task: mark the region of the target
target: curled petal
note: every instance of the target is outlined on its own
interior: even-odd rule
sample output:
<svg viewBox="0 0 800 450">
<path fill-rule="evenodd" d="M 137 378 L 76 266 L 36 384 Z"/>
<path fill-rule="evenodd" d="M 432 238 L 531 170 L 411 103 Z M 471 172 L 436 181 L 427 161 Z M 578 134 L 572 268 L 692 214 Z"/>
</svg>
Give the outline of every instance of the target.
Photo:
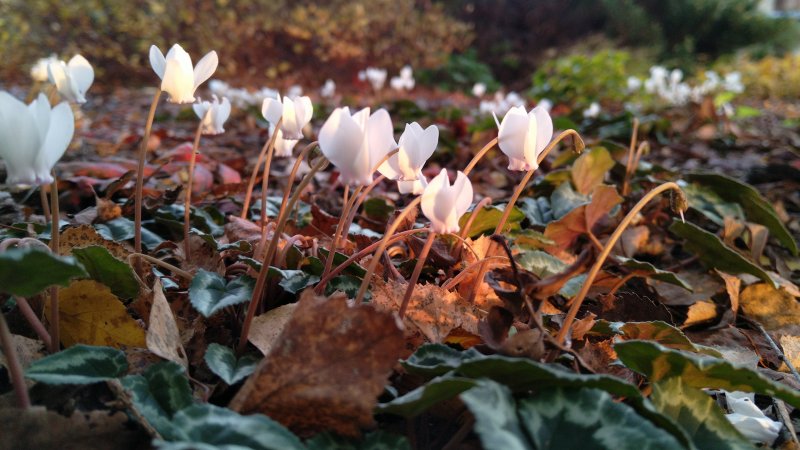
<svg viewBox="0 0 800 450">
<path fill-rule="evenodd" d="M 551 141 L 554 133 L 554 128 L 552 119 L 545 105 L 541 105 L 534 108 L 531 113 L 535 116 L 537 124 L 537 138 L 536 149 L 537 157 Z"/>
<path fill-rule="evenodd" d="M 71 77 L 75 82 L 79 92 L 83 95 L 89 88 L 92 84 L 94 79 L 94 71 L 91 65 L 83 56 L 78 54 L 76 55 L 69 61 L 68 66 Z"/>
<path fill-rule="evenodd" d="M 283 106 L 279 99 L 269 98 L 265 98 L 262 104 L 262 115 L 266 120 L 272 124 L 276 124 L 282 116 L 283 112 Z"/>
<path fill-rule="evenodd" d="M 163 79 L 166 68 L 166 60 L 163 54 L 157 46 L 151 44 L 149 55 L 150 62 L 151 66 L 156 74 L 162 79 Z"/>
<path fill-rule="evenodd" d="M 195 90 L 204 82 L 212 76 L 218 66 L 218 56 L 216 51 L 210 51 L 198 62 L 193 71 L 193 76 L 194 82 L 193 87 Z"/>
<path fill-rule="evenodd" d="M 35 164 L 35 169 L 38 179 L 45 183 L 53 182 L 50 172 L 55 165 L 62 157 L 73 137 L 74 133 L 74 116 L 71 108 L 67 102 L 63 102 L 53 108 L 47 133 L 36 159 Z"/>
</svg>

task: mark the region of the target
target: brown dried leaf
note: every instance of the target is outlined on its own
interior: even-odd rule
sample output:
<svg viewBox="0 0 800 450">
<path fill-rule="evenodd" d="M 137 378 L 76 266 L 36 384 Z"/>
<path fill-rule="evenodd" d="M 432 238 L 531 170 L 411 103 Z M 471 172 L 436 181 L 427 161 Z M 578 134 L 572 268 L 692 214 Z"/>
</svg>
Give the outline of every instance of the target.
<svg viewBox="0 0 800 450">
<path fill-rule="evenodd" d="M 82 248 L 95 245 L 103 246 L 115 257 L 125 262 L 132 251 L 127 248 L 118 242 L 107 240 L 98 233 L 95 228 L 90 225 L 79 225 L 81 226 L 68 228 L 61 232 L 59 244 L 59 250 L 61 255 L 69 255 L 74 248 Z"/>
<path fill-rule="evenodd" d="M 418 329 L 430 342 L 437 343 L 443 342 L 450 332 L 459 327 L 475 335 L 479 335 L 478 324 L 481 314 L 475 305 L 471 305 L 456 292 L 446 290 L 433 284 L 418 284 L 413 291 L 403 323 L 410 329 Z M 407 284 L 390 280 L 384 285 L 375 285 L 372 302 L 377 309 L 389 312 L 399 311 Z"/>
<path fill-rule="evenodd" d="M 785 355 L 795 368 L 800 367 L 800 336 L 784 335 L 780 337 L 780 345 Z M 790 371 L 787 365 L 784 361 L 778 370 L 785 372 Z"/>
<path fill-rule="evenodd" d="M 265 355 L 269 354 L 272 348 L 277 342 L 278 338 L 291 318 L 296 308 L 297 303 L 292 303 L 278 307 L 258 316 L 254 317 L 248 337 L 248 341 L 254 345 Z"/>
<path fill-rule="evenodd" d="M 44 346 L 43 342 L 37 339 L 32 339 L 19 335 L 11 335 L 13 346 L 19 361 L 23 369 L 27 369 L 31 363 L 45 356 L 44 352 Z M 7 363 L 4 354 L 0 351 L 0 366 L 7 367 Z"/>
<path fill-rule="evenodd" d="M 228 220 L 224 227 L 224 233 L 229 243 L 240 241 L 247 241 L 255 248 L 259 243 L 261 239 L 261 233 L 260 226 L 249 220 L 238 217 L 237 216 L 229 215 Z M 271 235 L 268 232 L 268 237 Z"/>
<path fill-rule="evenodd" d="M 156 278 L 155 284 L 153 288 L 153 302 L 149 317 L 149 326 L 146 333 L 146 340 L 147 348 L 155 354 L 165 359 L 176 362 L 188 369 L 188 360 L 184 349 L 181 340 L 180 332 L 169 304 L 164 295 L 160 279 Z"/>
<path fill-rule="evenodd" d="M 404 346 L 403 333 L 392 315 L 379 312 L 369 305 L 348 306 L 345 295 L 335 294 L 329 298 L 314 296 L 311 289 L 302 293 L 292 316 L 269 355 L 264 359 L 230 404 L 232 409 L 245 414 L 257 412 L 263 413 L 280 422 L 299 434 L 304 436 L 323 430 L 331 430 L 345 436 L 358 436 L 361 429 L 373 425 L 373 408 Z"/>
<path fill-rule="evenodd" d="M 683 328 L 714 320 L 717 316 L 717 308 L 716 303 L 704 301 L 698 301 L 689 307 L 687 317 L 681 328 Z"/>
<path fill-rule="evenodd" d="M 556 243 L 552 248 L 554 252 L 560 252 L 571 246 L 578 237 L 591 231 L 598 221 L 622 201 L 614 186 L 604 185 L 598 185 L 593 191 L 591 203 L 577 207 L 558 220 L 547 224 L 544 235 Z"/>
<path fill-rule="evenodd" d="M 739 297 L 742 283 L 740 278 L 715 269 L 716 273 L 724 280 L 732 311 L 735 318 L 739 308 Z"/>
<path fill-rule="evenodd" d="M 784 289 L 776 289 L 764 282 L 746 287 L 740 294 L 740 301 L 742 312 L 751 318 L 759 322 L 768 331 L 790 328 L 800 332 L 800 305 L 795 298 Z"/>
</svg>

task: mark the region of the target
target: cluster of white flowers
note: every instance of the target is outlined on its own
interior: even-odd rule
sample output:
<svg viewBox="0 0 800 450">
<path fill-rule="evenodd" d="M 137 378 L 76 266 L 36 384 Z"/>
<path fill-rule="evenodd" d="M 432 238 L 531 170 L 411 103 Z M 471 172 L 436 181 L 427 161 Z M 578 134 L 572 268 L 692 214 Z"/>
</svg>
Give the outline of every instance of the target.
<svg viewBox="0 0 800 450">
<path fill-rule="evenodd" d="M 323 98 L 331 98 L 335 96 L 336 90 L 336 83 L 331 79 L 327 79 L 323 85 L 320 90 L 320 96 Z"/>
<path fill-rule="evenodd" d="M 237 88 L 231 87 L 227 82 L 215 79 L 209 82 L 209 89 L 213 95 L 220 97 L 225 97 L 229 99 L 232 105 L 240 109 L 244 109 L 253 106 L 260 106 L 266 98 L 277 98 L 279 94 L 278 91 L 267 87 L 264 87 L 257 91 L 253 92 L 243 88 Z"/>
<path fill-rule="evenodd" d="M 517 93 L 512 91 L 506 94 L 501 91 L 497 91 L 491 100 L 482 100 L 479 105 L 479 112 L 483 114 L 489 114 L 493 113 L 500 114 L 504 114 L 514 107 L 525 107 L 525 99 Z"/>
<path fill-rule="evenodd" d="M 358 73 L 358 79 L 369 83 L 375 92 L 380 91 L 384 87 L 389 72 L 385 69 L 369 67 Z M 415 80 L 413 76 L 413 70 L 411 66 L 407 65 L 400 70 L 399 75 L 390 79 L 390 87 L 396 91 L 411 90 L 415 87 Z"/>
<path fill-rule="evenodd" d="M 684 80 L 684 73 L 679 69 L 669 70 L 662 66 L 653 66 L 650 70 L 650 77 L 643 80 L 633 76 L 628 78 L 627 85 L 629 92 L 633 93 L 639 91 L 643 88 L 645 92 L 655 95 L 670 105 L 679 106 L 692 102 L 699 103 L 707 96 L 723 92 L 729 92 L 737 94 L 743 92 L 744 88 L 740 72 L 731 72 L 722 77 L 714 71 L 705 71 L 703 80 L 698 84 L 693 85 Z"/>
<path fill-rule="evenodd" d="M 390 85 L 393 89 L 398 91 L 409 90 L 409 91 L 413 89 L 415 85 L 415 80 L 413 76 L 413 70 L 411 66 L 405 65 L 400 71 L 399 76 L 392 77 L 390 81 Z"/>
<path fill-rule="evenodd" d="M 373 67 L 369 67 L 358 73 L 358 79 L 361 81 L 365 81 L 369 82 L 372 87 L 376 92 L 382 89 L 385 83 L 388 73 L 386 69 L 375 68 Z"/>
</svg>

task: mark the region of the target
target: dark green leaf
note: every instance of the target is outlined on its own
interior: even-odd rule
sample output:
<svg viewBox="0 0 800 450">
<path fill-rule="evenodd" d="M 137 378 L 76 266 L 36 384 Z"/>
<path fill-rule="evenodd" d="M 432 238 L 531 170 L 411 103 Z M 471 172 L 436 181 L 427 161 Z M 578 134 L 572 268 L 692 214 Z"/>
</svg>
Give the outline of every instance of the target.
<svg viewBox="0 0 800 450">
<path fill-rule="evenodd" d="M 309 274 L 302 270 L 278 269 L 270 266 L 270 273 L 271 275 L 273 270 L 281 276 L 281 281 L 277 284 L 288 293 L 295 294 L 310 286 L 315 285 L 321 278 L 317 275 Z"/>
<path fill-rule="evenodd" d="M 374 197 L 367 200 L 363 203 L 363 208 L 366 215 L 371 218 L 379 221 L 388 222 L 391 215 L 395 211 L 395 207 L 387 203 L 385 199 L 377 197 Z"/>
<path fill-rule="evenodd" d="M 646 340 L 653 341 L 670 348 L 705 354 L 716 357 L 723 357 L 720 353 L 712 348 L 692 343 L 685 335 L 682 331 L 662 321 L 653 321 L 649 322 L 638 322 L 618 323 L 618 329 L 627 340 Z"/>
<path fill-rule="evenodd" d="M 255 280 L 245 275 L 228 282 L 221 275 L 201 269 L 199 269 L 192 281 L 189 291 L 190 302 L 204 317 L 209 317 L 223 308 L 249 301 L 252 295 Z"/>
<path fill-rule="evenodd" d="M 703 263 L 709 266 L 731 274 L 747 273 L 753 275 L 770 284 L 777 287 L 775 283 L 766 272 L 726 245 L 715 235 L 695 225 L 688 222 L 674 221 L 670 227 L 669 231 L 686 240 L 685 246 L 687 250 L 697 255 Z"/>
<path fill-rule="evenodd" d="M 250 355 L 245 355 L 237 360 L 235 353 L 229 348 L 212 342 L 208 347 L 205 354 L 205 361 L 211 371 L 220 377 L 227 384 L 232 385 L 243 379 L 253 373 L 258 363 L 259 359 Z"/>
<path fill-rule="evenodd" d="M 155 441 L 156 447 L 171 450 L 184 449 L 201 450 L 232 449 L 275 450 L 302 450 L 306 448 L 299 439 L 283 426 L 261 414 L 255 414 L 244 416 L 228 409 L 208 404 L 195 404 L 176 413 L 172 421 L 173 425 L 180 433 L 180 437 L 172 440 L 176 442 Z"/>
<path fill-rule="evenodd" d="M 401 362 L 404 368 L 410 373 L 422 375 L 433 376 L 442 375 L 461 365 L 465 361 L 485 357 L 481 353 L 474 349 L 470 349 L 465 351 L 459 351 L 441 344 L 424 344 L 406 360 Z"/>
<path fill-rule="evenodd" d="M 519 254 L 516 258 L 517 263 L 523 268 L 533 273 L 539 277 L 544 278 L 561 273 L 566 269 L 567 264 L 546 252 L 537 250 L 525 251 Z"/>
<path fill-rule="evenodd" d="M 736 366 L 722 359 L 670 349 L 653 342 L 632 340 L 615 344 L 614 348 L 620 360 L 629 368 L 649 378 L 653 383 L 673 377 L 681 377 L 686 385 L 699 389 L 706 388 L 723 389 L 729 391 L 753 392 L 778 398 L 795 407 L 800 407 L 800 393 L 764 377 L 757 372 L 748 368 Z"/>
<path fill-rule="evenodd" d="M 139 292 L 139 285 L 130 265 L 116 258 L 104 247 L 95 245 L 83 248 L 75 248 L 72 252 L 75 257 L 83 266 L 89 274 L 90 278 L 103 284 L 110 287 L 113 293 L 118 297 L 122 299 L 131 299 L 137 296 Z"/>
<path fill-rule="evenodd" d="M 730 177 L 715 173 L 695 173 L 688 176 L 691 181 L 698 182 L 712 189 L 721 197 L 729 201 L 736 202 L 742 206 L 748 220 L 763 225 L 769 229 L 770 233 L 796 256 L 798 252 L 798 246 L 792 235 L 783 224 L 771 204 L 752 186 Z"/>
<path fill-rule="evenodd" d="M 56 285 L 67 286 L 72 278 L 85 277 L 89 276 L 73 257 L 66 257 L 56 256 L 47 251 L 35 248 L 19 249 L 13 248 L 0 253 L 0 292 L 26 297 L 36 295 L 50 286 Z"/>
<path fill-rule="evenodd" d="M 179 411 L 190 406 L 193 402 L 191 388 L 183 367 L 173 362 L 162 362 L 149 367 L 143 374 L 127 376 L 121 380 L 121 384 L 130 394 L 133 405 L 143 418 L 164 437 L 170 439 L 179 437 L 181 434 L 171 422 L 174 415 Z"/>
<path fill-rule="evenodd" d="M 320 247 L 319 252 L 321 259 L 313 258 L 308 258 L 309 262 L 313 267 L 313 269 L 308 271 L 313 274 L 320 275 L 324 269 L 323 263 L 326 259 L 328 255 L 328 250 Z M 362 266 L 354 262 L 355 263 L 349 265 L 347 269 L 342 273 L 361 278 L 366 274 L 366 269 Z M 334 252 L 333 268 L 345 262 L 349 257 L 349 256 L 339 252 Z"/>
<path fill-rule="evenodd" d="M 708 395 L 697 389 L 686 386 L 680 377 L 672 377 L 658 383 L 653 384 L 653 392 L 652 397 L 654 406 L 663 414 L 670 417 L 677 422 L 697 449 L 754 449 L 753 445 L 742 436 L 732 425 L 724 415 L 722 410 Z"/>
<path fill-rule="evenodd" d="M 520 400 L 518 408 L 521 427 L 525 430 L 530 437 L 536 449 L 553 449 L 582 448 L 620 450 L 678 449 L 684 447 L 673 436 L 636 413 L 632 408 L 625 404 L 616 402 L 608 393 L 594 389 L 582 389 L 578 390 L 557 388 L 544 391 L 532 398 Z"/>
<path fill-rule="evenodd" d="M 122 351 L 109 347 L 90 346 L 80 344 L 33 362 L 25 372 L 26 377 L 36 381 L 48 384 L 90 384 L 110 380 L 124 375 L 128 368 L 127 359 Z"/>
<path fill-rule="evenodd" d="M 453 398 L 476 385 L 476 380 L 448 375 L 435 378 L 429 382 L 389 402 L 378 405 L 378 412 L 387 413 L 398 415 L 408 418 L 414 417 L 424 412 L 431 407 L 443 401 Z"/>
<path fill-rule="evenodd" d="M 688 184 L 682 187 L 688 201 L 690 207 L 696 210 L 708 219 L 719 226 L 723 226 L 725 216 L 739 220 L 744 220 L 745 216 L 744 211 L 738 203 L 725 201 L 716 193 L 712 190 L 704 186 L 697 184 Z"/>
<path fill-rule="evenodd" d="M 532 448 L 520 425 L 516 409 L 516 404 L 508 388 L 497 383 L 487 380 L 480 380 L 476 386 L 460 395 L 462 400 L 475 417 L 474 431 L 479 437 L 485 449 L 495 449 L 522 450 Z"/>
<path fill-rule="evenodd" d="M 367 434 L 360 442 L 350 440 L 327 433 L 318 434 L 306 442 L 307 450 L 332 450 L 330 449 L 342 450 L 411 450 L 411 447 L 406 437 L 381 430 L 377 430 Z"/>
<path fill-rule="evenodd" d="M 504 208 L 497 206 L 484 206 L 481 210 L 468 212 L 461 216 L 459 220 L 459 226 L 464 227 L 472 214 L 478 214 L 473 222 L 469 232 L 470 237 L 477 237 L 485 233 L 493 233 L 504 213 Z M 520 228 L 520 222 L 525 219 L 525 215 L 519 208 L 514 207 L 506 222 L 505 231 L 514 230 Z"/>
<path fill-rule="evenodd" d="M 120 217 L 101 224 L 94 225 L 100 235 L 109 240 L 117 241 L 121 241 L 133 239 L 135 234 L 134 227 L 134 222 L 124 217 Z M 150 248 L 155 248 L 165 240 L 145 227 L 142 227 L 142 242 L 145 247 Z"/>
<path fill-rule="evenodd" d="M 583 195 L 575 191 L 570 183 L 563 183 L 554 190 L 549 201 L 552 207 L 552 219 L 556 220 L 560 219 L 574 209 L 582 205 L 590 204 L 590 195 Z"/>
<path fill-rule="evenodd" d="M 545 197 L 539 197 L 537 198 L 523 198 L 519 200 L 517 204 L 519 208 L 524 214 L 532 226 L 545 226 L 554 219 L 549 200 Z"/>
<path fill-rule="evenodd" d="M 689 291 L 693 290 L 690 284 L 682 278 L 673 272 L 668 271 L 656 268 L 655 266 L 647 262 L 639 261 L 635 259 L 622 257 L 618 256 L 617 258 L 621 261 L 623 266 L 634 271 L 646 272 L 648 277 L 654 279 L 679 286 Z"/>
</svg>

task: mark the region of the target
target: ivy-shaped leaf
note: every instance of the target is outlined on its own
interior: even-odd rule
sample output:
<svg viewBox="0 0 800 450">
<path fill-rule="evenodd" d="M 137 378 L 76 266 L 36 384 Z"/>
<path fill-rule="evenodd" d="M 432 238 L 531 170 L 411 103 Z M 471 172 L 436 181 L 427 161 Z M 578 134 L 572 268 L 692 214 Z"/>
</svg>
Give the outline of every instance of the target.
<svg viewBox="0 0 800 450">
<path fill-rule="evenodd" d="M 72 250 L 73 254 L 86 270 L 92 279 L 110 287 L 112 292 L 118 297 L 124 299 L 131 299 L 137 296 L 139 292 L 139 284 L 130 265 L 116 258 L 104 247 L 97 245 L 81 248 L 76 248 Z"/>
<path fill-rule="evenodd" d="M 0 253 L 0 292 L 26 297 L 33 296 L 54 285 L 67 286 L 71 279 L 78 277 L 88 277 L 87 273 L 73 257 L 61 257 L 44 250 L 35 248 L 17 249 L 13 248 Z"/>
<path fill-rule="evenodd" d="M 207 348 L 204 359 L 209 368 L 227 384 L 232 385 L 243 379 L 253 373 L 258 363 L 258 358 L 250 355 L 245 355 L 237 360 L 236 356 L 230 348 L 212 342 Z"/>
<path fill-rule="evenodd" d="M 223 308 L 249 301 L 252 295 L 255 280 L 244 275 L 228 282 L 220 274 L 199 269 L 192 281 L 189 291 L 190 302 L 203 316 L 209 317 Z"/>
<path fill-rule="evenodd" d="M 25 373 L 26 378 L 48 384 L 88 384 L 106 381 L 122 376 L 126 373 L 128 366 L 126 357 L 122 351 L 109 347 L 80 345 L 75 346 L 46 357 L 32 363 Z"/>
</svg>

